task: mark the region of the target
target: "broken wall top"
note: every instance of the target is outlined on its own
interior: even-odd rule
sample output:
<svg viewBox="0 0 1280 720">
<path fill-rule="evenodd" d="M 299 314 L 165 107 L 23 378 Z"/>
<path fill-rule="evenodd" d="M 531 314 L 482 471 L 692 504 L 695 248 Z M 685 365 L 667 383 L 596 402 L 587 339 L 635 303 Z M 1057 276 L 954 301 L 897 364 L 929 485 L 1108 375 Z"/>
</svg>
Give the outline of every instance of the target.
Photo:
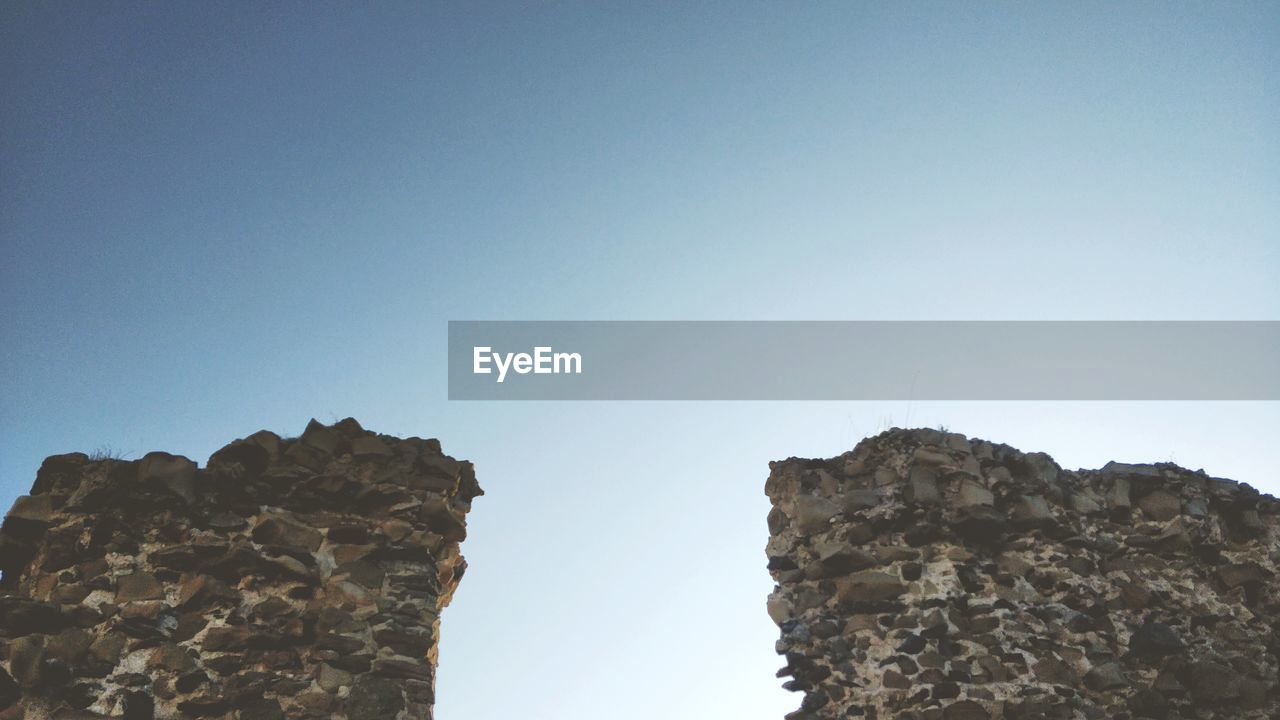
<svg viewBox="0 0 1280 720">
<path fill-rule="evenodd" d="M 27 717 L 340 717 L 361 718 L 430 717 L 439 618 L 466 566 L 457 546 L 466 536 L 465 516 L 480 490 L 471 464 L 444 456 L 438 441 L 377 435 L 350 419 L 328 426 L 312 421 L 299 438 L 285 439 L 263 430 L 214 452 L 203 469 L 185 457 L 153 452 L 136 461 L 94 460 L 79 452 L 47 458 L 29 494 L 18 499 L 0 529 L 0 707 Z"/>
<path fill-rule="evenodd" d="M 1064 471 L 1050 456 L 934 430 L 893 430 L 863 441 L 850 453 L 824 460 L 790 459 L 771 464 L 768 563 L 777 585 L 768 610 L 781 629 L 778 651 L 786 657 L 787 688 L 805 693 L 801 709 L 788 718 L 968 718 L 1280 717 L 1277 675 L 1280 615 L 1280 503 L 1248 486 L 1168 464 L 1111 464 L 1094 471 Z"/>
</svg>

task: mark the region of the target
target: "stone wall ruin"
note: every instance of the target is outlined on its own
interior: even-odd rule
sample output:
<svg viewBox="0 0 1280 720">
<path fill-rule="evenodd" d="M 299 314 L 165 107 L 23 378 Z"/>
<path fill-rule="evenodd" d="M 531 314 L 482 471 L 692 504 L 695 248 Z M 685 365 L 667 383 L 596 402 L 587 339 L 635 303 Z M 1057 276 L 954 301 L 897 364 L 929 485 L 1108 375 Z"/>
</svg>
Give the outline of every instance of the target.
<svg viewBox="0 0 1280 720">
<path fill-rule="evenodd" d="M 1247 486 L 1169 464 L 1131 465 L 1112 463 L 1097 471 L 1065 471 L 1048 456 L 936 430 L 893 430 L 863 441 L 850 453 L 824 460 L 792 459 L 771 463 L 768 567 L 776 583 L 767 609 L 782 631 L 776 650 L 786 658 L 786 688 L 804 693 L 801 705 L 787 720 L 851 718 L 909 720 L 1202 718 L 1269 719 L 1280 717 L 1280 585 L 1280 502 Z"/>
<path fill-rule="evenodd" d="M 431 717 L 440 615 L 467 567 L 458 549 L 466 533 L 465 516 L 480 491 L 471 464 L 445 456 L 437 440 L 401 439 L 366 431 L 352 418 L 326 426 L 313 420 L 300 437 L 288 440 L 263 430 L 216 451 L 203 469 L 185 457 L 153 452 L 136 461 L 94 460 L 80 453 L 50 457 L 41 466 L 30 494 L 17 500 L 0 531 L 0 718 L 223 718 L 229 720 L 278 720 L 282 718 L 414 719 Z"/>
<path fill-rule="evenodd" d="M 852 452 L 826 460 L 789 459 L 771 464 L 768 566 L 777 584 L 767 609 L 780 628 L 786 687 L 804 694 L 790 720 L 984 720 L 1280 717 L 1280 502 L 1249 487 L 1170 464 L 1108 466 L 1096 471 L 1065 471 L 1046 455 L 934 430 L 894 430 L 862 442 Z M 439 619 L 466 567 L 459 550 L 471 501 L 481 493 L 470 464 L 444 456 L 437 441 L 377 435 L 348 419 L 327 427 L 313 421 L 296 440 L 261 431 L 214 452 L 204 469 L 183 457 L 154 452 L 137 461 L 54 455 L 42 465 L 30 495 L 18 499 L 0 531 L 0 720 L 20 718 L 346 718 L 400 720 L 431 717 Z"/>
</svg>

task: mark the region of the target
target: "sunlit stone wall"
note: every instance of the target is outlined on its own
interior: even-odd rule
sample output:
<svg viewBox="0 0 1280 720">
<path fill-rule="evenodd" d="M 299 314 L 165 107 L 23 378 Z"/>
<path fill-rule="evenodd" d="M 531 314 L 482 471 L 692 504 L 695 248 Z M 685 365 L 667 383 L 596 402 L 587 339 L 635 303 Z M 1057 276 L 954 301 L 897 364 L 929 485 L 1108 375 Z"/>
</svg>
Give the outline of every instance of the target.
<svg viewBox="0 0 1280 720">
<path fill-rule="evenodd" d="M 440 617 L 467 565 L 458 552 L 471 502 L 480 493 L 471 464 L 445 456 L 438 441 L 377 435 L 349 419 L 327 426 L 312 421 L 299 438 L 285 439 L 263 430 L 215 452 L 203 469 L 184 457 L 155 452 L 135 461 L 90 458 L 78 453 L 47 458 L 29 494 L 18 499 L 0 530 L 0 703 L 1 718 L 341 718 L 386 720 L 431 717 Z"/>
<path fill-rule="evenodd" d="M 1194 718 L 1270 719 L 1280 717 L 1277 656 L 1280 652 L 1280 503 L 1248 486 L 1168 464 L 1140 465 L 1110 464 L 1098 471 L 1065 471 L 1048 456 L 936 430 L 894 430 L 866 440 L 845 455 L 825 460 L 792 459 L 771 463 L 768 566 L 777 584 L 767 609 L 782 631 L 776 648 L 787 660 L 779 675 L 804 698 L 789 720 L 850 718 L 920 720 Z"/>
</svg>

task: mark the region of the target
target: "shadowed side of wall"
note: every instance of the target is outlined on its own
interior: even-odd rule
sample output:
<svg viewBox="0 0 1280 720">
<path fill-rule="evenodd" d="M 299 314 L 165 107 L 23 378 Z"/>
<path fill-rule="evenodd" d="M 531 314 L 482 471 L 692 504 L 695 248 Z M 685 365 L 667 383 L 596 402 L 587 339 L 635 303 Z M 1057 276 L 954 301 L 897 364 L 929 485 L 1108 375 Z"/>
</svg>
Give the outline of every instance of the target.
<svg viewBox="0 0 1280 720">
<path fill-rule="evenodd" d="M 1062 718 L 1243 718 L 1260 720 L 1280 717 L 1280 585 L 1280 503 L 1248 486 L 1168 464 L 1134 465 L 1112 463 L 1097 471 L 1064 471 L 1048 456 L 936 430 L 893 430 L 864 441 L 849 453 L 826 460 L 793 459 L 771 463 L 768 567 L 776 582 L 767 610 L 782 630 L 776 649 L 786 657 L 787 688 L 804 693 L 801 706 L 788 720 L 849 718 L 943 720 Z"/>
<path fill-rule="evenodd" d="M 286 440 L 264 430 L 214 452 L 204 469 L 184 457 L 154 452 L 137 461 L 93 460 L 80 453 L 50 457 L 42 464 L 30 494 L 17 499 L 0 532 L 0 718 L 226 718 L 231 719 L 340 718 L 388 720 L 431 717 L 440 616 L 467 566 L 459 552 L 472 499 L 481 494 L 471 464 L 444 456 L 438 441 L 378 435 L 349 418 L 328 427 L 312 421 L 300 437 Z"/>
</svg>

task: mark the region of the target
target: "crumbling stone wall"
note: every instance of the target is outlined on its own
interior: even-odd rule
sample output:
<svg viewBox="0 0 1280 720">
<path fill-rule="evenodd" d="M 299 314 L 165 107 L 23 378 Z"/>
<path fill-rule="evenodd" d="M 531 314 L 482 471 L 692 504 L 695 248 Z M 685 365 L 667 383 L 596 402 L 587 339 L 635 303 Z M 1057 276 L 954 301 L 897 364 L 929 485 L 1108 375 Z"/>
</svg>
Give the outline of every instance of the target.
<svg viewBox="0 0 1280 720">
<path fill-rule="evenodd" d="M 1168 464 L 1107 466 L 1097 471 L 1064 471 L 1047 455 L 933 430 L 894 430 L 863 441 L 850 453 L 826 460 L 789 459 L 771 464 L 768 566 L 777 584 L 767 609 L 782 631 L 776 650 L 786 657 L 787 688 L 805 693 L 800 707 L 788 720 L 840 718 L 958 720 L 1057 718 L 1280 718 L 1280 586 L 1280 503 L 1248 486 Z"/>
<path fill-rule="evenodd" d="M 284 439 L 263 430 L 215 452 L 203 469 L 184 457 L 154 452 L 137 461 L 93 460 L 80 453 L 47 458 L 29 495 L 19 498 L 0 531 L 0 718 L 285 718 L 415 719 L 431 717 L 439 619 L 466 567 L 459 551 L 472 498 L 482 494 L 470 464 L 445 456 L 437 440 L 399 439 L 366 431 L 351 418 L 327 427 L 312 420 L 300 438 Z"/>
</svg>

